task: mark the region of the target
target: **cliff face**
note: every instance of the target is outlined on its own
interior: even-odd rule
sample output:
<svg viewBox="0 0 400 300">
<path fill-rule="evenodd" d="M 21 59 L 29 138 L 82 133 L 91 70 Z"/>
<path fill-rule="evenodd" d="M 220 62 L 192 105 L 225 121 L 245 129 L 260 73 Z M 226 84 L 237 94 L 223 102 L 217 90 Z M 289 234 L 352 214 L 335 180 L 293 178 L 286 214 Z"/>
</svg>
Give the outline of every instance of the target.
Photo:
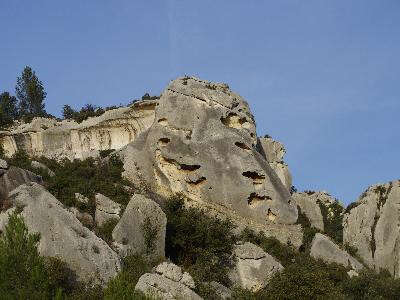
<svg viewBox="0 0 400 300">
<path fill-rule="evenodd" d="M 63 121 L 58 121 L 53 119 L 37 118 L 28 124 L 20 124 L 16 126 L 9 131 L 4 131 L 0 132 L 0 142 L 5 152 L 6 156 L 10 157 L 19 150 L 24 150 L 31 156 L 43 156 L 54 159 L 60 160 L 65 158 L 70 159 L 82 159 L 91 156 L 98 156 L 101 150 L 119 149 L 135 140 L 136 136 L 150 127 L 154 119 L 154 111 L 158 101 L 140 101 L 128 107 L 123 107 L 108 111 L 98 117 L 90 118 L 79 124 L 74 121 L 67 120 Z"/>
</svg>

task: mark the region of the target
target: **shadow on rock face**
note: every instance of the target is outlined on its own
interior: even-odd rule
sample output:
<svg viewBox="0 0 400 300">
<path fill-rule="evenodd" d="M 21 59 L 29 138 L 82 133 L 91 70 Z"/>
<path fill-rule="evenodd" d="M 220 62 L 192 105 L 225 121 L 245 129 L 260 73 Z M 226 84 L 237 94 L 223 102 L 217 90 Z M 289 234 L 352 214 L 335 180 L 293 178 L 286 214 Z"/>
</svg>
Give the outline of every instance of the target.
<svg viewBox="0 0 400 300">
<path fill-rule="evenodd" d="M 232 91 L 224 84 L 217 84 L 190 77 L 173 80 L 163 93 L 156 108 L 154 124 L 123 150 L 125 177 L 138 185 L 145 185 L 165 198 L 177 193 L 184 194 L 188 199 L 211 206 L 219 210 L 264 224 L 276 223 L 293 224 L 297 221 L 297 209 L 291 202 L 290 194 L 266 160 L 256 149 L 257 139 L 255 122 L 246 101 Z"/>
</svg>

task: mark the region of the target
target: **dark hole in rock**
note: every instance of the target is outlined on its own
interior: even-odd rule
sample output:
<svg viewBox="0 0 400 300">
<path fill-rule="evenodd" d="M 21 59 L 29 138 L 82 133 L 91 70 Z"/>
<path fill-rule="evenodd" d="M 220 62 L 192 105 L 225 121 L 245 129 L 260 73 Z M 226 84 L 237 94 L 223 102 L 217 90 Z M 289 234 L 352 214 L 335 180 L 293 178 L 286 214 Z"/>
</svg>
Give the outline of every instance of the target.
<svg viewBox="0 0 400 300">
<path fill-rule="evenodd" d="M 180 164 L 181 170 L 190 171 L 194 171 L 199 169 L 202 167 L 199 165 L 194 165 Z"/>
<path fill-rule="evenodd" d="M 252 171 L 245 171 L 247 172 L 243 172 L 242 175 L 248 178 L 250 178 L 254 180 L 260 180 L 265 179 L 265 176 L 256 172 Z"/>
<path fill-rule="evenodd" d="M 251 150 L 245 143 L 239 142 L 235 142 L 235 145 L 240 148 L 246 150 Z"/>
</svg>

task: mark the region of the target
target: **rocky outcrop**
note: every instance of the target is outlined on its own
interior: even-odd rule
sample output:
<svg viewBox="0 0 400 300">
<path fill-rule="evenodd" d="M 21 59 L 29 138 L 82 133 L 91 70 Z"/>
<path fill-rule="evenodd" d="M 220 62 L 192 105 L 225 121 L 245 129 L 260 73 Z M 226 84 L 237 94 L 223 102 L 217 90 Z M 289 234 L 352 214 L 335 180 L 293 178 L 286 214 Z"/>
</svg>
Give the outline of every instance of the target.
<svg viewBox="0 0 400 300">
<path fill-rule="evenodd" d="M 167 219 L 165 214 L 157 203 L 139 194 L 135 194 L 131 199 L 124 212 L 120 220 L 114 229 L 112 234 L 115 246 L 119 249 L 121 256 L 128 253 L 145 255 L 155 260 L 165 257 L 165 240 Z"/>
<path fill-rule="evenodd" d="M 234 250 L 234 254 L 237 260 L 234 268 L 230 274 L 230 277 L 234 285 L 256 292 L 265 287 L 272 276 L 277 272 L 283 270 L 283 266 L 270 255 L 266 253 L 259 247 L 251 243 L 247 242 L 242 245 L 237 245 Z"/>
<path fill-rule="evenodd" d="M 31 156 L 43 156 L 59 160 L 65 158 L 72 159 L 76 158 L 81 159 L 90 156 L 98 156 L 100 150 L 119 149 L 131 142 L 135 139 L 137 135 L 146 130 L 153 123 L 154 117 L 154 110 L 157 104 L 156 100 L 138 101 L 129 107 L 123 107 L 107 111 L 102 115 L 98 117 L 93 117 L 86 120 L 79 124 L 74 121 L 69 120 L 63 121 L 58 121 L 54 119 L 36 118 L 30 123 L 26 124 L 22 123 L 7 131 L 0 132 L 0 145 L 2 145 L 6 155 L 11 157 L 17 150 L 24 150 Z"/>
<path fill-rule="evenodd" d="M 7 198 L 9 193 L 16 188 L 21 185 L 27 183 L 34 182 L 39 183 L 43 183 L 42 177 L 35 174 L 29 171 L 12 166 L 7 169 L 0 169 L 0 206 L 2 206 L 4 202 Z M 3 162 L 3 166 L 7 166 L 4 164 Z"/>
<path fill-rule="evenodd" d="M 358 249 L 358 254 L 365 262 L 369 266 L 377 271 L 384 268 L 396 277 L 400 277 L 400 180 L 384 184 L 380 184 L 369 187 L 360 197 L 357 202 L 349 206 L 343 220 L 344 234 L 344 242 Z"/>
<path fill-rule="evenodd" d="M 57 257 L 66 262 L 71 269 L 76 272 L 78 279 L 84 281 L 101 284 L 105 284 L 109 279 L 115 276 L 120 269 L 120 262 L 118 256 L 104 241 L 99 238 L 91 231 L 82 225 L 72 213 L 65 209 L 60 202 L 40 185 L 35 183 L 28 183 L 20 186 L 12 192 L 10 194 L 9 200 L 12 206 L 9 210 L 2 213 L 1 216 L 6 216 L 16 207 L 20 210 L 29 231 L 40 233 L 40 240 L 38 248 L 40 254 L 49 257 Z"/>
<path fill-rule="evenodd" d="M 154 274 L 149 273 L 142 275 L 136 285 L 135 290 L 154 297 L 162 299 L 183 299 L 198 300 L 203 299 L 191 290 L 195 288 L 194 279 L 187 273 L 182 273 L 181 268 L 171 263 L 164 262 L 157 267 Z"/>
<path fill-rule="evenodd" d="M 286 151 L 282 143 L 276 141 L 269 137 L 263 138 L 258 138 L 258 143 L 257 147 L 259 151 L 266 159 L 271 167 L 276 173 L 282 182 L 285 187 L 290 190 L 292 186 L 292 177 L 287 164 L 283 160 L 284 154 L 285 156 Z"/>
<path fill-rule="evenodd" d="M 152 191 L 167 198 L 175 194 L 180 193 L 195 202 L 210 206 L 214 209 L 227 214 L 241 217 L 262 224 L 294 224 L 297 219 L 297 208 L 292 204 L 289 192 L 266 160 L 256 149 L 257 141 L 254 119 L 246 101 L 223 84 L 213 83 L 190 77 L 173 80 L 162 94 L 155 111 L 155 122 L 133 142 L 121 151 L 124 162 L 124 177 L 138 186 L 145 186 Z"/>
<path fill-rule="evenodd" d="M 297 205 L 300 209 L 301 213 L 304 213 L 309 220 L 312 226 L 324 232 L 324 222 L 320 207 L 318 203 L 317 204 L 318 199 L 318 195 L 317 193 L 310 195 L 304 192 L 300 193 L 293 193 L 292 198 Z"/>
<path fill-rule="evenodd" d="M 107 197 L 101 194 L 97 193 L 95 196 L 96 209 L 95 212 L 95 220 L 96 224 L 100 227 L 110 220 L 113 219 L 119 220 L 120 219 L 121 205 L 113 201 Z"/>
<path fill-rule="evenodd" d="M 334 243 L 326 236 L 317 232 L 312 242 L 310 254 L 313 257 L 317 259 L 321 259 L 328 263 L 336 263 L 341 265 L 345 267 L 351 267 L 353 270 L 358 271 L 362 269 L 363 265 L 356 259 L 349 254 L 344 250 L 340 249 L 340 247 Z"/>
</svg>

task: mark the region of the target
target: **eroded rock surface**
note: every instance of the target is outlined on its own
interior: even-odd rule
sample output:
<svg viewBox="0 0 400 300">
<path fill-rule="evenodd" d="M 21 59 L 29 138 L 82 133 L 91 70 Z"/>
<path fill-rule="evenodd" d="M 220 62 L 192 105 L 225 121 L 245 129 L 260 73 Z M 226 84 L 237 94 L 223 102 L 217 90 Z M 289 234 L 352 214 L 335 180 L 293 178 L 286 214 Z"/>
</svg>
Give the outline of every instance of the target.
<svg viewBox="0 0 400 300">
<path fill-rule="evenodd" d="M 35 174 L 29 171 L 12 166 L 7 169 L 0 169 L 4 171 L 0 176 L 0 207 L 8 196 L 10 192 L 19 186 L 26 183 L 34 182 L 39 183 L 43 183 L 42 177 Z"/>
<path fill-rule="evenodd" d="M 100 227 L 110 220 L 113 219 L 119 220 L 120 219 L 121 205 L 113 201 L 109 198 L 99 193 L 98 192 L 95 196 L 96 209 L 95 214 L 95 220 L 96 224 Z"/>
<path fill-rule="evenodd" d="M 90 282 L 104 285 L 109 279 L 115 276 L 120 269 L 120 262 L 118 256 L 103 240 L 99 238 L 91 231 L 82 225 L 74 215 L 74 214 L 63 208 L 63 205 L 53 196 L 40 185 L 35 183 L 28 183 L 20 186 L 12 192 L 10 194 L 9 200 L 12 206 L 9 210 L 2 213 L 2 217 L 7 216 L 16 206 L 23 210 L 21 213 L 30 232 L 39 232 L 41 237 L 38 249 L 40 254 L 44 256 L 57 257 L 66 262 L 71 269 L 76 272 L 79 280 Z M 3 227 L 6 223 L 7 222 L 3 222 Z"/>
<path fill-rule="evenodd" d="M 30 123 L 26 124 L 20 123 L 9 130 L 0 132 L 0 143 L 3 147 L 7 156 L 12 156 L 17 150 L 24 150 L 31 156 L 43 156 L 58 160 L 65 158 L 72 159 L 76 158 L 80 159 L 92 156 L 98 156 L 100 150 L 119 149 L 133 141 L 137 135 L 147 129 L 153 123 L 154 117 L 154 111 L 157 101 L 155 100 L 138 101 L 129 107 L 123 107 L 107 111 L 102 115 L 98 117 L 93 117 L 86 120 L 79 124 L 72 120 L 58 121 L 54 119 L 36 118 Z"/>
<path fill-rule="evenodd" d="M 284 154 L 285 156 L 286 151 L 282 143 L 276 141 L 269 137 L 263 138 L 258 138 L 258 143 L 257 147 L 259 151 L 266 159 L 271 167 L 276 173 L 286 188 L 290 191 L 292 184 L 292 177 L 287 164 L 283 160 Z"/>
<path fill-rule="evenodd" d="M 135 288 L 136 291 L 140 291 L 147 295 L 148 295 L 162 299 L 185 299 L 198 300 L 203 299 L 192 290 L 195 287 L 193 278 L 187 273 L 182 273 L 181 268 L 171 263 L 164 262 L 156 268 L 156 273 L 154 274 L 148 273 L 141 276 Z"/>
<path fill-rule="evenodd" d="M 358 255 L 372 268 L 376 270 L 385 269 L 396 277 L 400 277 L 400 180 L 384 184 L 380 184 L 369 187 L 360 197 L 351 210 L 344 215 L 343 225 L 344 227 L 344 242 L 358 249 Z"/>
<path fill-rule="evenodd" d="M 246 289 L 256 292 L 265 287 L 272 276 L 277 272 L 283 270 L 283 266 L 270 255 L 266 253 L 259 247 L 251 243 L 247 242 L 242 245 L 237 245 L 234 250 L 234 253 L 237 259 L 236 265 L 230 275 L 231 280 L 234 284 Z"/>
<path fill-rule="evenodd" d="M 309 220 L 312 226 L 324 232 L 324 222 L 320 207 L 317 201 L 318 199 L 317 194 L 311 195 L 304 192 L 300 193 L 293 193 L 292 198 L 296 204 L 300 207 L 301 212 L 304 213 Z"/>
<path fill-rule="evenodd" d="M 112 234 L 115 246 L 119 249 L 121 256 L 128 253 L 137 254 L 144 254 L 155 259 L 159 259 L 165 256 L 165 245 L 166 225 L 167 221 L 166 216 L 158 204 L 142 195 L 135 194 L 131 199 L 124 212 L 120 220 L 114 229 Z"/>
<path fill-rule="evenodd" d="M 344 250 L 340 249 L 340 247 L 333 242 L 326 236 L 322 234 L 317 233 L 313 239 L 310 254 L 313 258 L 321 259 L 328 263 L 336 263 L 341 265 L 345 267 L 351 267 L 353 270 L 358 271 L 362 269 L 363 265 L 356 259 L 349 254 Z"/>
<path fill-rule="evenodd" d="M 256 149 L 257 140 L 254 119 L 246 101 L 223 84 L 218 84 L 194 78 L 185 77 L 172 81 L 161 96 L 155 111 L 155 120 L 151 127 L 140 135 L 135 141 L 123 149 L 122 154 L 124 161 L 124 176 L 138 186 L 144 185 L 153 191 L 167 198 L 179 192 L 194 201 L 210 205 L 215 209 L 231 215 L 237 215 L 264 224 L 294 224 L 297 219 L 297 208 L 292 204 L 289 192 L 266 160 Z"/>
</svg>

